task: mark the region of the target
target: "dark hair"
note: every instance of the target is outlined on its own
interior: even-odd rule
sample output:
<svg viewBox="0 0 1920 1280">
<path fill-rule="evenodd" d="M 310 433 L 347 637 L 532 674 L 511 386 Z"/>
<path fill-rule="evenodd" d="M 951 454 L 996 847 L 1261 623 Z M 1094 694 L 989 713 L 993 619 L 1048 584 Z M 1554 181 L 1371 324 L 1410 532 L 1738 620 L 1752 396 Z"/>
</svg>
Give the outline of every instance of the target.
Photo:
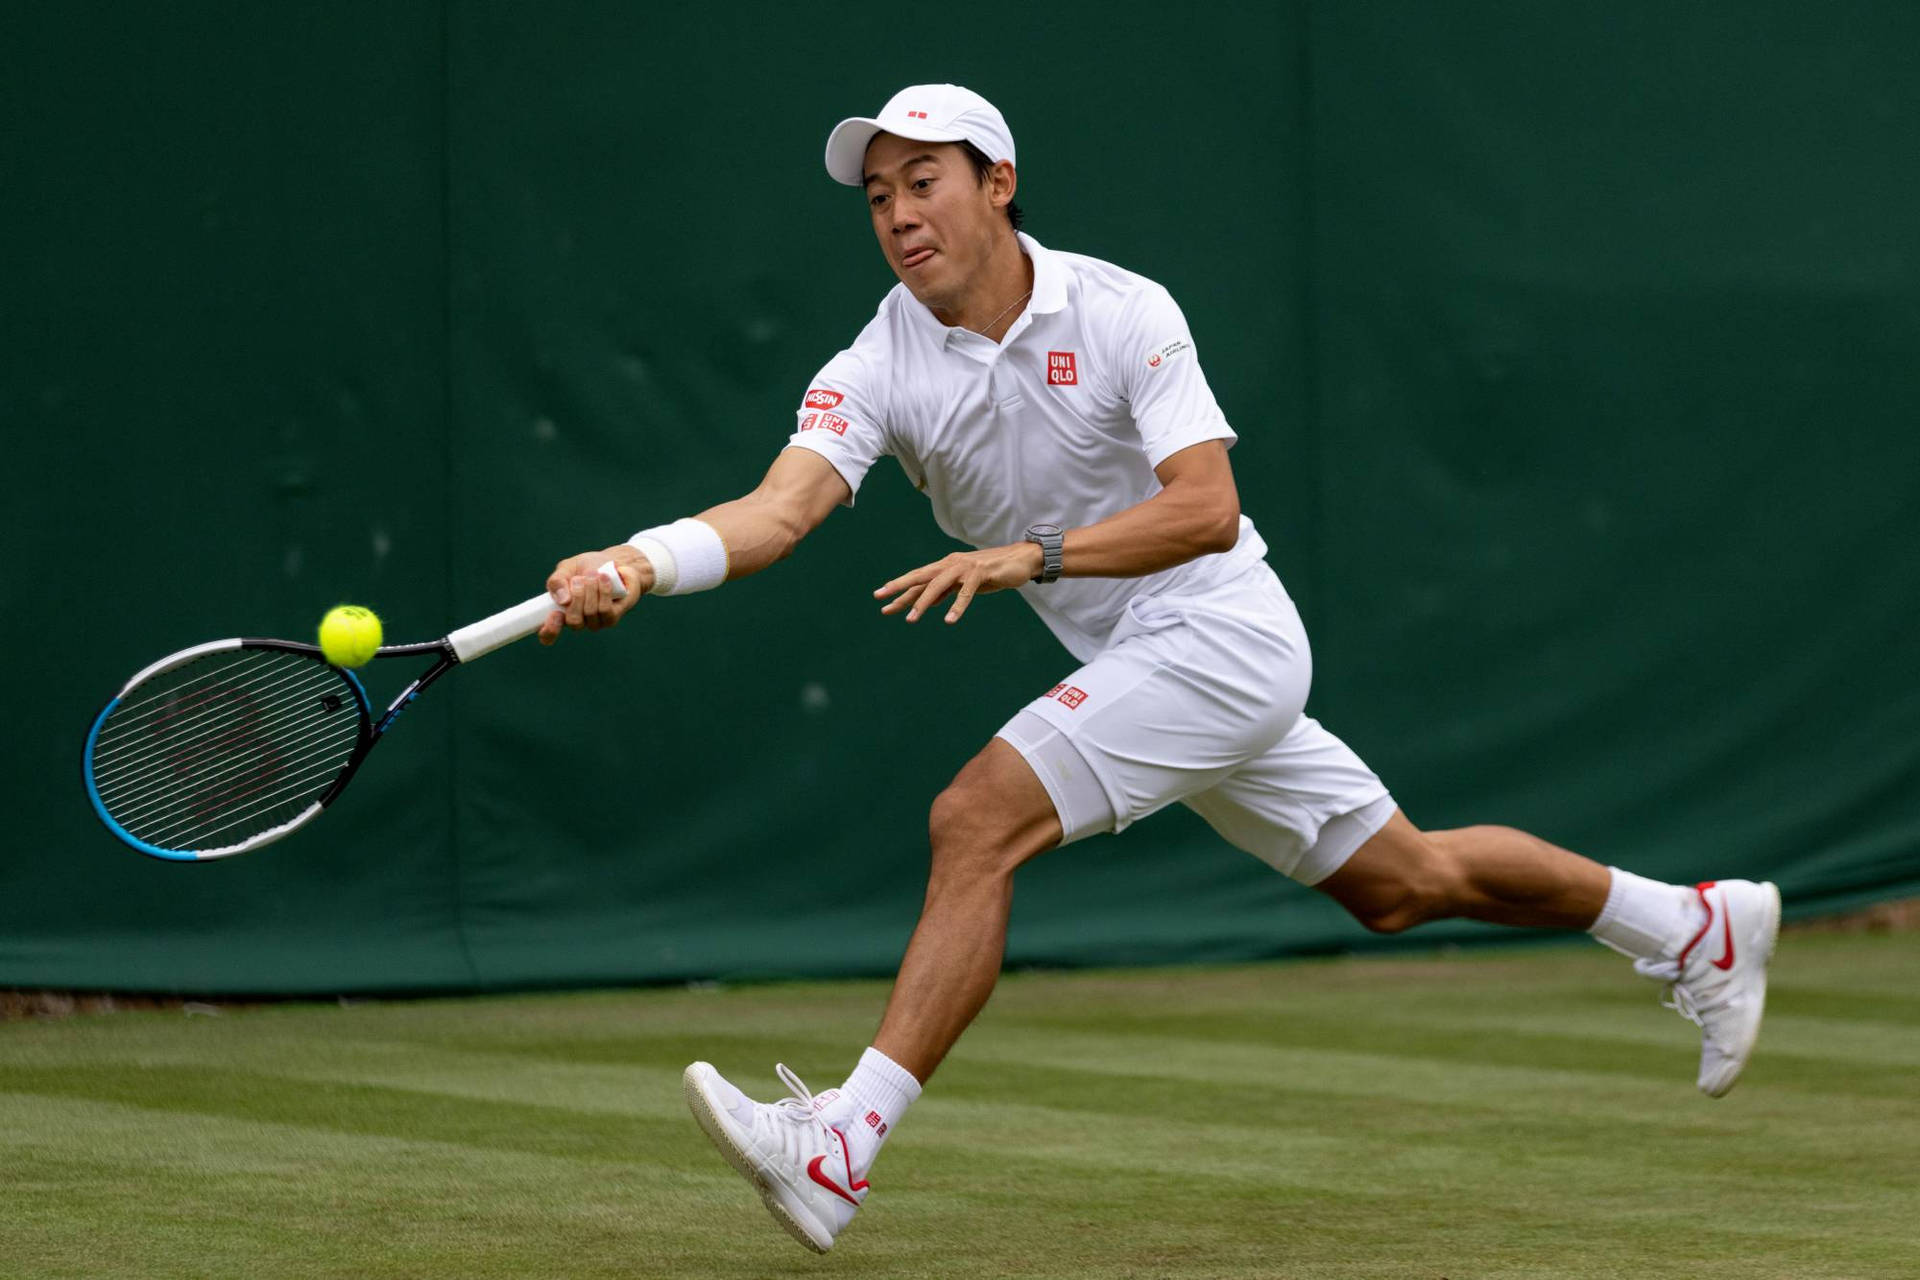
<svg viewBox="0 0 1920 1280">
<path fill-rule="evenodd" d="M 984 185 L 994 164 L 984 152 L 971 142 L 962 140 L 960 143 L 973 167 L 978 185 Z M 1016 202 L 1009 202 L 1006 211 L 1011 227 L 1017 232 L 1023 227 L 1024 214 Z"/>
</svg>

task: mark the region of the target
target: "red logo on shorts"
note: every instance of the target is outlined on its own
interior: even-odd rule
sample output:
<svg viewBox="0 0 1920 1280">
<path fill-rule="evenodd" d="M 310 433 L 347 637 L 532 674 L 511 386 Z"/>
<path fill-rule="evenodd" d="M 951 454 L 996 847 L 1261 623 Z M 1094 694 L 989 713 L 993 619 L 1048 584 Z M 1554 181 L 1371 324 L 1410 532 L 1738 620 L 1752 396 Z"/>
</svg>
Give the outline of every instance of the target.
<svg viewBox="0 0 1920 1280">
<path fill-rule="evenodd" d="M 1077 385 L 1077 372 L 1074 352 L 1048 351 L 1048 384 L 1053 385 Z"/>
<path fill-rule="evenodd" d="M 809 414 L 801 420 L 799 430 L 803 432 L 816 429 L 827 430 L 843 436 L 850 425 L 847 419 L 834 414 L 821 412 Z"/>
<path fill-rule="evenodd" d="M 837 407 L 845 397 L 840 393 L 825 389 L 812 389 L 806 394 L 803 407 L 810 409 L 831 409 Z"/>
<path fill-rule="evenodd" d="M 1086 699 L 1088 694 L 1077 686 L 1068 686 L 1063 683 L 1057 685 L 1044 696 L 1048 698 L 1056 698 L 1061 704 L 1069 709 L 1077 709 Z"/>
<path fill-rule="evenodd" d="M 1148 356 L 1146 361 L 1149 367 L 1156 368 L 1161 364 L 1162 358 L 1159 354 L 1155 353 Z"/>
</svg>

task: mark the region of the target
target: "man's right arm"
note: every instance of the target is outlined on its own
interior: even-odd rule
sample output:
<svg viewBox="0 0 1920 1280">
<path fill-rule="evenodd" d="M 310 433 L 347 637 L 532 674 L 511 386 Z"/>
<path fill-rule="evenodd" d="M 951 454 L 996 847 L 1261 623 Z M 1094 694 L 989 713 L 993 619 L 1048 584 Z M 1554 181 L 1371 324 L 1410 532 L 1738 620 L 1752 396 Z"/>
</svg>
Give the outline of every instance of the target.
<svg viewBox="0 0 1920 1280">
<path fill-rule="evenodd" d="M 836 469 L 818 453 L 791 446 L 780 453 L 759 485 L 747 495 L 711 508 L 693 517 L 717 533 L 726 550 L 726 580 L 758 572 L 783 558 L 835 508 L 851 498 L 851 489 Z M 654 584 L 654 568 L 644 553 L 626 543 L 561 560 L 546 583 L 557 604 L 538 633 L 542 644 L 553 644 L 563 628 L 598 630 L 615 624 Z M 616 601 L 596 570 L 609 559 L 616 565 L 629 593 Z"/>
</svg>

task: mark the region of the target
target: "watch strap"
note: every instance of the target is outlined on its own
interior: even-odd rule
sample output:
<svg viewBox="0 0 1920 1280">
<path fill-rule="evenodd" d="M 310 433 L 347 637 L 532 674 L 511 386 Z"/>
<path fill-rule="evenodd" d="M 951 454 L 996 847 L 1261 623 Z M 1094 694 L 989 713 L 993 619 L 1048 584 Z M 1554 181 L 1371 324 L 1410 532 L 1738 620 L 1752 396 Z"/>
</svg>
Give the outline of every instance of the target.
<svg viewBox="0 0 1920 1280">
<path fill-rule="evenodd" d="M 1040 546 L 1043 554 L 1042 572 L 1031 580 L 1036 583 L 1052 583 L 1060 578 L 1063 566 L 1064 531 L 1058 526 L 1047 524 L 1035 524 L 1026 531 L 1026 539 Z"/>
</svg>

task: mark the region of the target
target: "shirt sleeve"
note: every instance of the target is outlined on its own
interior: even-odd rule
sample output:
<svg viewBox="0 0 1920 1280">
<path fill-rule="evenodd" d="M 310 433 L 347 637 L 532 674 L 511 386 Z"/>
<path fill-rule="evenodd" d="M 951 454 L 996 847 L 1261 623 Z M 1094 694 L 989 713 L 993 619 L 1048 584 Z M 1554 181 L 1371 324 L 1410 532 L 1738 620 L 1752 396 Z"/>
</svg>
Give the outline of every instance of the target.
<svg viewBox="0 0 1920 1280">
<path fill-rule="evenodd" d="M 787 446 L 807 449 L 825 458 L 846 481 L 850 493 L 846 505 L 851 506 L 868 469 L 888 448 L 884 417 L 884 386 L 869 357 L 856 346 L 840 352 L 814 377 L 796 413 L 796 427 Z"/>
<path fill-rule="evenodd" d="M 1168 292 L 1156 284 L 1140 289 L 1125 305 L 1118 333 L 1118 387 L 1129 404 L 1149 464 L 1156 467 L 1170 455 L 1203 441 L 1222 439 L 1230 445 L 1238 439 L 1217 403 L 1201 369 L 1185 317 Z"/>
</svg>

